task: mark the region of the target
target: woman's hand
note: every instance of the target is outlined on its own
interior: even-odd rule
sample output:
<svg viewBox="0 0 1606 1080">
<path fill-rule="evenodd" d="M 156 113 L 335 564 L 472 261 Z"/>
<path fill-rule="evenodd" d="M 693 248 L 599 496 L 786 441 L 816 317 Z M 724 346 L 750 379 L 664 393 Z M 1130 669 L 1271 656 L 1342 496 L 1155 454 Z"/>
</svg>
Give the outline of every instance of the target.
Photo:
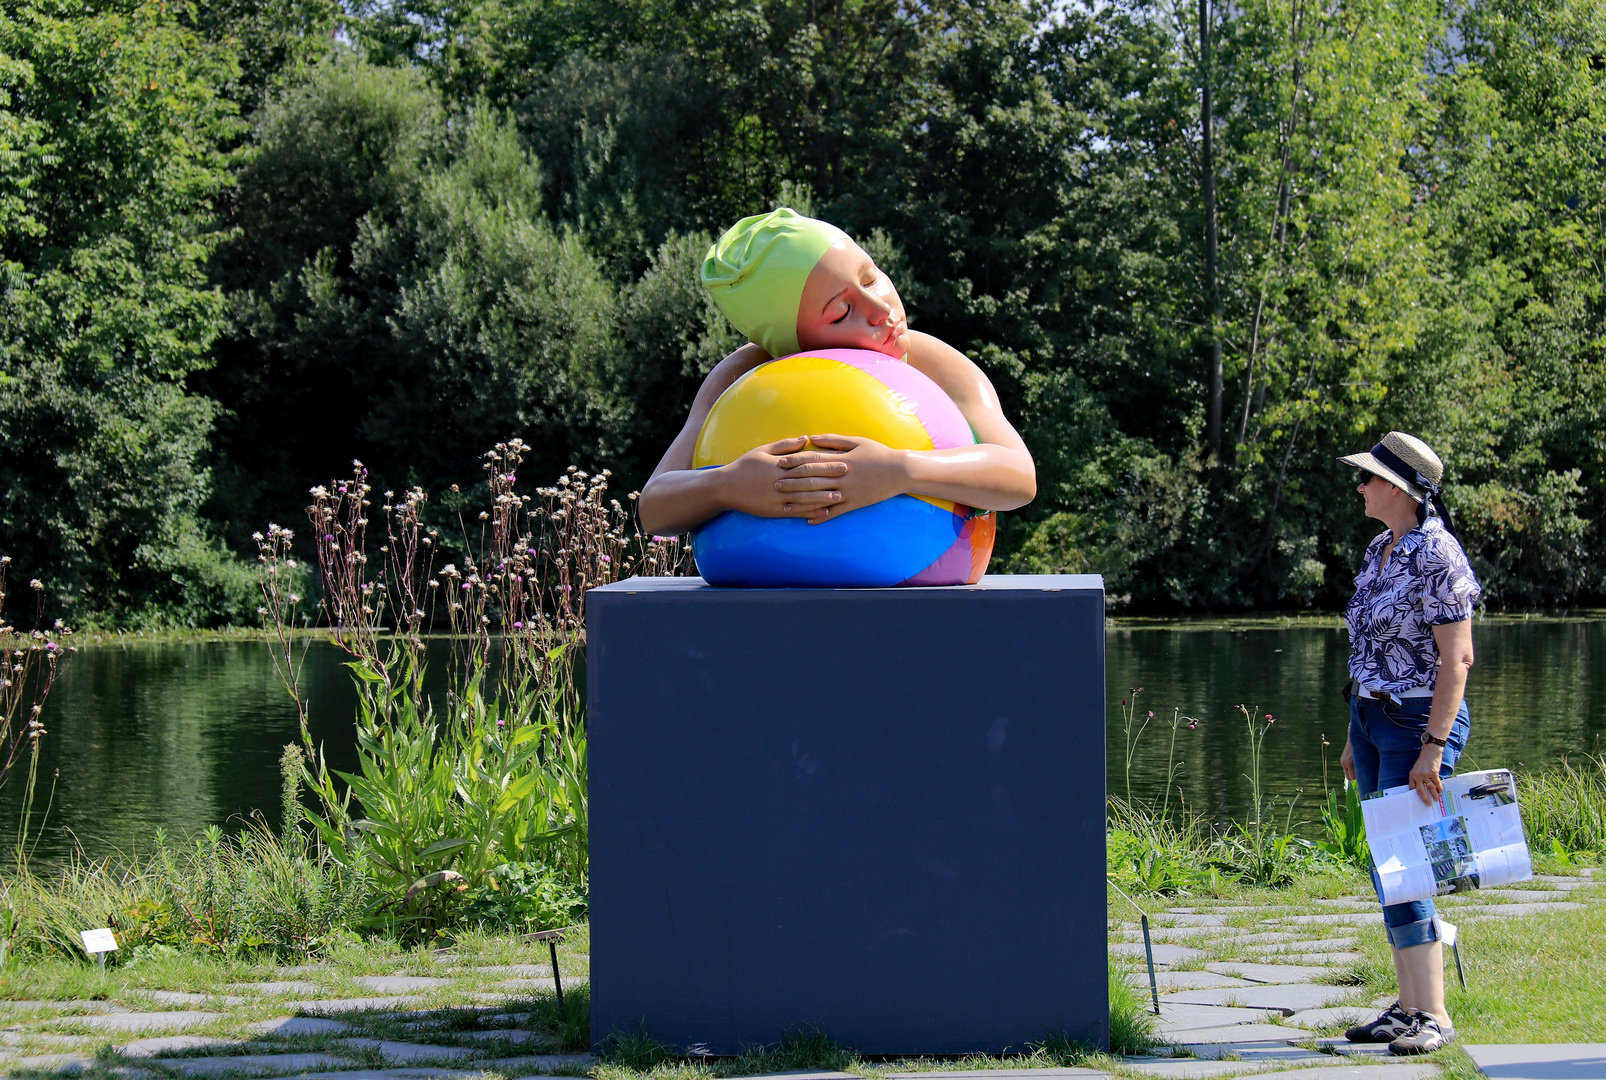
<svg viewBox="0 0 1606 1080">
<path fill-rule="evenodd" d="M 1354 752 L 1352 743 L 1346 737 L 1346 742 L 1340 756 L 1340 765 L 1347 779 L 1352 783 L 1357 782 L 1354 760 Z"/>
<path fill-rule="evenodd" d="M 1444 749 L 1431 743 L 1423 746 L 1418 758 L 1410 772 L 1408 783 L 1411 788 L 1417 791 L 1425 804 L 1432 805 L 1437 801 L 1444 788 L 1440 774 Z"/>
<path fill-rule="evenodd" d="M 807 442 L 811 449 L 786 454 L 777 462 L 788 474 L 775 485 L 782 493 L 796 494 L 799 508 L 806 513 L 809 524 L 819 524 L 854 509 L 884 501 L 908 490 L 909 480 L 906 451 L 895 450 L 869 438 L 825 434 L 809 436 Z M 828 501 L 815 498 L 822 483 L 837 497 Z"/>
</svg>

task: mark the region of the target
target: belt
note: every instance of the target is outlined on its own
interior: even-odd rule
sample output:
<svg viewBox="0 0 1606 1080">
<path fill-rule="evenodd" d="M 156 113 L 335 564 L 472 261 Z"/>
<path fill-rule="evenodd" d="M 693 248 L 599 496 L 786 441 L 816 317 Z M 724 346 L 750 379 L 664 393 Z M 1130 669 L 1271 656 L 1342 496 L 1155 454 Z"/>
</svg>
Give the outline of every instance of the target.
<svg viewBox="0 0 1606 1080">
<path fill-rule="evenodd" d="M 1394 702 L 1401 699 L 1431 697 L 1434 693 L 1433 689 L 1424 685 L 1401 691 L 1392 692 L 1381 690 L 1373 690 L 1352 682 L 1352 693 L 1356 696 L 1369 699 Z"/>
</svg>

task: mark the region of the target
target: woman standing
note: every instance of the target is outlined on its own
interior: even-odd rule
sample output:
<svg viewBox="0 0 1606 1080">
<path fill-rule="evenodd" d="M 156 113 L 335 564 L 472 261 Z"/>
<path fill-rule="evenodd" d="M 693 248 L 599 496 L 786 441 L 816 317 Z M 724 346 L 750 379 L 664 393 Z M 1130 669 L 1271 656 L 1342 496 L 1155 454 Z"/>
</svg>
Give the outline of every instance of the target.
<svg viewBox="0 0 1606 1080">
<path fill-rule="evenodd" d="M 1441 497 L 1442 461 L 1424 442 L 1401 432 L 1390 432 L 1369 451 L 1338 459 L 1357 468 L 1366 515 L 1388 527 L 1370 543 L 1346 616 L 1352 647 L 1349 665 L 1351 721 L 1341 762 L 1346 775 L 1362 795 L 1408 784 L 1429 805 L 1438 799 L 1468 736 L 1470 717 L 1463 695 L 1474 655 L 1470 619 L 1481 591 L 1456 536 Z M 1352 1042 L 1389 1042 L 1394 1054 L 1424 1054 L 1442 1047 L 1456 1035 L 1445 1006 L 1442 945 L 1432 899 L 1382 908 L 1399 987 L 1399 999 L 1374 1020 L 1347 1031 Z"/>
</svg>

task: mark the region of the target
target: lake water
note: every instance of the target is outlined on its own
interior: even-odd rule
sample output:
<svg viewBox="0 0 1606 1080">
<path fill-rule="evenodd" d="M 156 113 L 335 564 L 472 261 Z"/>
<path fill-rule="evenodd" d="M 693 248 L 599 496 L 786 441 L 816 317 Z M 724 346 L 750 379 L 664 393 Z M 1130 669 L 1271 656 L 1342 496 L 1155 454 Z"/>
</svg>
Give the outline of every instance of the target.
<svg viewBox="0 0 1606 1080">
<path fill-rule="evenodd" d="M 61 769 L 47 827 L 39 837 L 36 858 L 58 860 L 78 841 L 89 854 L 147 849 L 157 829 L 179 838 L 215 822 L 229 827 L 255 811 L 276 825 L 280 806 L 279 755 L 297 733 L 295 710 L 273 668 L 265 642 L 235 639 L 211 642 L 137 642 L 84 648 L 70 663 L 48 703 L 38 808 L 42 811 L 54 770 Z M 1295 817 L 1314 817 L 1323 782 L 1322 736 L 1328 739 L 1328 781 L 1335 783 L 1348 713 L 1339 695 L 1348 653 L 1347 637 L 1336 621 L 1122 621 L 1107 631 L 1108 781 L 1112 794 L 1127 790 L 1120 703 L 1130 687 L 1142 687 L 1138 713 L 1156 712 L 1134 753 L 1130 775 L 1133 797 L 1156 801 L 1163 792 L 1172 710 L 1200 719 L 1198 729 L 1178 731 L 1177 755 L 1184 763 L 1173 797 L 1218 820 L 1248 810 L 1247 732 L 1235 706 L 1241 703 L 1277 717 L 1265 743 L 1265 789 L 1285 802 L 1302 788 L 1307 802 Z M 1595 617 L 1479 620 L 1474 631 L 1478 663 L 1468 692 L 1474 726 L 1463 768 L 1549 764 L 1568 754 L 1601 749 L 1606 731 L 1606 614 Z M 339 651 L 321 641 L 310 646 L 305 674 L 315 737 L 329 748 L 336 767 L 351 767 L 353 693 Z M 17 833 L 23 778 L 16 772 L 0 792 L 0 841 L 8 850 Z"/>
</svg>

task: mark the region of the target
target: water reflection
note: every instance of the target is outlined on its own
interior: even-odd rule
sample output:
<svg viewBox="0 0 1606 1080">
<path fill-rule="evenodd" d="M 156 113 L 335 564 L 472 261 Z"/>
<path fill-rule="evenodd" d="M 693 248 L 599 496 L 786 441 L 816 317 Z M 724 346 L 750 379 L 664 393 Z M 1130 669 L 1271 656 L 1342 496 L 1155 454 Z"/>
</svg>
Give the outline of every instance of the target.
<svg viewBox="0 0 1606 1080">
<path fill-rule="evenodd" d="M 262 641 L 236 640 L 210 643 L 137 643 L 84 648 L 68 666 L 47 709 L 41 776 L 62 770 L 48 824 L 36 850 L 40 859 L 60 859 L 77 839 L 90 854 L 147 847 L 159 827 L 176 839 L 213 823 L 236 825 L 254 810 L 276 825 L 280 801 L 278 760 L 284 744 L 296 738 L 296 714 Z M 1186 764 L 1177 782 L 1187 806 L 1219 820 L 1248 811 L 1245 727 L 1234 706 L 1254 705 L 1278 719 L 1266 742 L 1266 791 L 1285 801 L 1303 788 L 1308 804 L 1295 817 L 1314 818 L 1323 780 L 1321 736 L 1328 738 L 1328 778 L 1335 783 L 1348 712 L 1339 695 L 1349 648 L 1344 632 L 1335 624 L 1206 623 L 1171 621 L 1119 623 L 1108 631 L 1109 785 L 1116 794 L 1126 790 L 1119 703 L 1129 687 L 1142 686 L 1141 710 L 1157 713 L 1133 758 L 1130 776 L 1133 796 L 1157 801 L 1162 795 L 1172 709 L 1202 720 L 1198 730 L 1178 732 L 1178 755 Z M 1478 659 L 1469 690 L 1474 732 L 1462 765 L 1467 768 L 1551 763 L 1565 754 L 1599 748 L 1606 731 L 1606 617 L 1589 619 L 1481 620 L 1474 633 Z M 353 766 L 351 720 L 355 699 L 339 650 L 318 641 L 309 646 L 305 677 L 315 738 L 325 743 L 337 768 Z M 21 777 L 0 788 L 0 843 L 14 843 L 21 801 Z M 432 694 L 442 694 L 446 643 L 434 642 Z"/>
<path fill-rule="evenodd" d="M 1342 783 L 1338 762 L 1349 714 L 1339 692 L 1347 676 L 1348 638 L 1336 622 L 1331 626 L 1301 623 L 1285 626 L 1174 622 L 1117 625 L 1107 633 L 1110 792 L 1123 793 L 1127 784 L 1119 703 L 1131 687 L 1142 687 L 1139 713 L 1156 712 L 1129 770 L 1133 797 L 1153 801 L 1163 797 L 1170 718 L 1175 707 L 1202 721 L 1198 730 L 1179 732 L 1176 754 L 1186 762 L 1176 785 L 1189 807 L 1218 821 L 1246 812 L 1250 804 L 1246 724 L 1235 708 L 1241 703 L 1277 717 L 1265 743 L 1265 791 L 1283 807 L 1297 794 L 1310 804 L 1294 816 L 1315 819 L 1324 781 L 1322 737 L 1328 740 L 1326 782 Z M 1474 626 L 1476 661 L 1467 692 L 1473 733 L 1460 768 L 1551 764 L 1567 754 L 1600 749 L 1606 730 L 1606 617 L 1567 619 L 1482 619 Z"/>
</svg>

